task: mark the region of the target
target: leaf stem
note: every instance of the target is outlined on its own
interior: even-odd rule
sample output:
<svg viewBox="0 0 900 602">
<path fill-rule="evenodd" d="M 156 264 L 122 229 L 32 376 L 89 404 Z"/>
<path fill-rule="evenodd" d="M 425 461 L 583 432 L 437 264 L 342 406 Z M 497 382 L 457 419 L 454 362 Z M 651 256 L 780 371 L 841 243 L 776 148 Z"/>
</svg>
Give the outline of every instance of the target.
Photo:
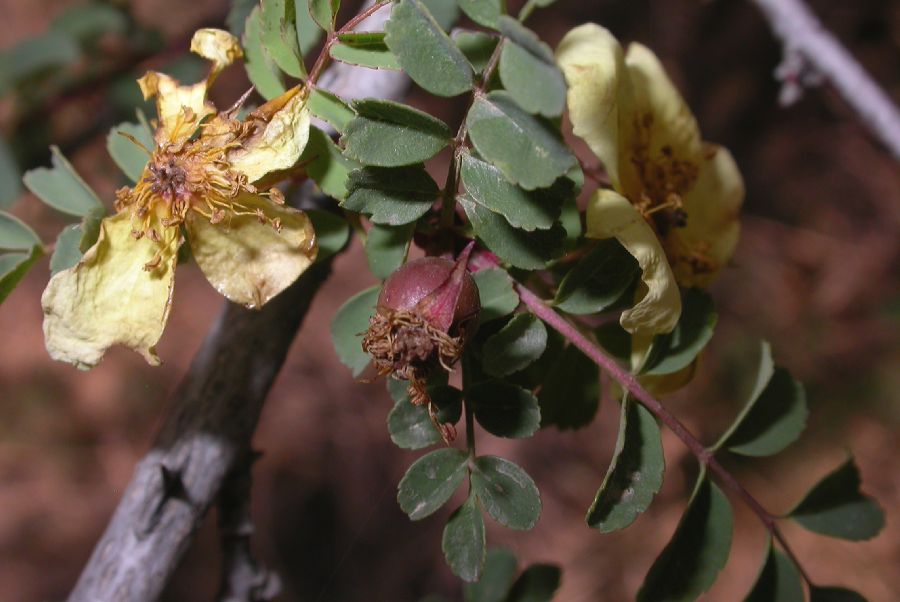
<svg viewBox="0 0 900 602">
<path fill-rule="evenodd" d="M 467 123 L 465 115 L 456 135 L 451 142 L 453 152 L 448 168 L 448 172 L 443 194 L 441 212 L 441 226 L 448 228 L 454 226 L 454 219 L 456 203 L 456 194 L 459 188 L 460 170 L 460 158 L 462 154 L 468 147 L 466 141 L 468 133 Z M 466 117 L 476 98 L 485 93 L 488 84 L 497 66 L 504 40 L 500 38 L 481 76 L 478 84 L 474 89 L 468 106 L 465 112 Z"/>
<path fill-rule="evenodd" d="M 363 21 L 382 8 L 391 3 L 380 0 L 357 14 L 345 23 L 340 29 L 328 32 L 325 43 L 312 68 L 306 81 L 307 86 L 314 87 L 324 68 L 331 59 L 330 54 L 330 49 L 338 40 L 338 35 L 350 32 Z"/>
<path fill-rule="evenodd" d="M 797 559 L 777 525 L 777 518 L 763 507 L 760 503 L 715 457 L 715 452 L 708 449 L 657 399 L 640 384 L 636 377 L 608 356 L 577 329 L 523 285 L 517 283 L 516 288 L 522 302 L 536 315 L 560 333 L 621 385 L 630 395 L 641 403 L 675 434 L 693 454 L 724 486 L 732 491 L 758 518 L 795 565 L 805 581 L 811 585 L 812 581 Z"/>
</svg>

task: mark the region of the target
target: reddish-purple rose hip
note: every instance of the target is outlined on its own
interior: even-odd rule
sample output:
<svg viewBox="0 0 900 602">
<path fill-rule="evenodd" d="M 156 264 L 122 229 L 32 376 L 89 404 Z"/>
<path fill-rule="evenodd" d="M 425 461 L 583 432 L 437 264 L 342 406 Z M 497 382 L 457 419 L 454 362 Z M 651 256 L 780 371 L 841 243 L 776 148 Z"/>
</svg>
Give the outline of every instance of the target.
<svg viewBox="0 0 900 602">
<path fill-rule="evenodd" d="M 389 375 L 410 382 L 409 389 L 410 400 L 417 405 L 427 404 L 430 415 L 446 441 L 452 440 L 455 435 L 451 425 L 441 425 L 436 417 L 436 411 L 426 391 L 425 382 L 432 370 L 439 368 L 450 370 L 459 358 L 466 339 L 476 329 L 480 305 L 478 289 L 466 266 L 473 245 L 469 244 L 456 261 L 438 257 L 426 257 L 406 263 L 387 278 L 379 296 L 376 312 L 370 319 L 370 324 L 362 343 L 363 349 L 371 355 L 379 375 Z"/>
</svg>

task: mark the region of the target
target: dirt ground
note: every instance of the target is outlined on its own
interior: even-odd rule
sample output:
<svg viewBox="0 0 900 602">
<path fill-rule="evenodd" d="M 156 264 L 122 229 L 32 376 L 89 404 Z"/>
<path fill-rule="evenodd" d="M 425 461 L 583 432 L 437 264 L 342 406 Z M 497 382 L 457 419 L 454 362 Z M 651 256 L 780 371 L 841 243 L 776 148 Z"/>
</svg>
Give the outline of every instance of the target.
<svg viewBox="0 0 900 602">
<path fill-rule="evenodd" d="M 788 523 L 785 532 L 814 579 L 856 588 L 872 602 L 900 601 L 900 171 L 896 162 L 863 131 L 842 101 L 826 88 L 811 91 L 791 109 L 777 107 L 778 86 L 771 76 L 781 51 L 751 3 L 662 0 L 634 2 L 561 0 L 533 24 L 551 44 L 575 24 L 590 20 L 605 24 L 624 40 L 641 39 L 659 53 L 695 109 L 705 136 L 733 150 L 748 185 L 741 242 L 734 263 L 712 287 L 719 312 L 718 331 L 695 382 L 667 403 L 708 441 L 735 415 L 754 364 L 759 337 L 771 340 L 777 361 L 805 382 L 812 414 L 808 433 L 785 453 L 766 461 L 730 461 L 729 466 L 767 507 L 782 512 L 852 450 L 860 466 L 865 491 L 879 499 L 887 514 L 887 528 L 872 542 L 850 543 L 811 535 Z M 415 600 L 432 591 L 460 599 L 460 587 L 442 561 L 439 536 L 450 507 L 421 522 L 411 524 L 395 502 L 396 483 L 418 454 L 396 449 L 388 438 L 384 421 L 391 404 L 382 384 L 355 383 L 333 353 L 328 328 L 336 309 L 352 294 L 374 282 L 356 243 L 336 261 L 333 275 L 316 299 L 265 408 L 253 445 L 265 454 L 254 468 L 255 551 L 284 579 L 283 601 Z M 194 265 L 178 269 L 174 309 L 158 351 L 165 363 L 154 369 L 126 350 L 113 349 L 100 366 L 86 374 L 50 360 L 43 346 L 39 298 L 49 276 L 45 258 L 0 308 L 0 600 L 32 602 L 65 598 L 167 409 L 167 401 L 223 303 Z M 606 470 L 615 441 L 617 411 L 605 398 L 599 420 L 576 433 L 549 430 L 523 442 L 480 437 L 480 451 L 503 455 L 525 466 L 541 488 L 544 510 L 537 528 L 522 534 L 488 526 L 489 543 L 511 547 L 523 562 L 555 562 L 563 567 L 562 602 L 630 600 L 679 519 L 696 467 L 671 432 L 663 435 L 668 467 L 664 489 L 649 511 L 626 531 L 604 536 L 585 526 L 583 516 Z M 894 1 L 820 2 L 810 4 L 896 100 L 900 98 L 900 3 Z M 727 568 L 704 600 L 741 600 L 753 581 L 763 553 L 764 532 L 754 517 L 736 502 L 734 543 Z M 211 515 L 163 600 L 211 600 L 217 588 L 220 557 Z M 228 7 L 221 1 L 136 0 L 137 18 L 164 31 L 168 40 L 182 39 L 185 25 L 219 25 Z M 0 0 L 0 49 L 41 31 L 70 0 Z M 118 183 L 100 135 L 83 143 L 72 156 L 76 166 L 108 201 Z M 12 209 L 51 241 L 65 220 L 26 194 Z M 95 108 L 76 104 L 66 114 L 76 119 L 95 119 Z M 228 75 L 220 93 L 226 96 L 242 87 L 241 74 Z M 415 91 L 410 102 L 430 109 L 432 100 Z M 456 121 L 462 107 L 451 104 L 439 114 Z M 0 100 L 0 126 L 8 112 Z"/>
</svg>

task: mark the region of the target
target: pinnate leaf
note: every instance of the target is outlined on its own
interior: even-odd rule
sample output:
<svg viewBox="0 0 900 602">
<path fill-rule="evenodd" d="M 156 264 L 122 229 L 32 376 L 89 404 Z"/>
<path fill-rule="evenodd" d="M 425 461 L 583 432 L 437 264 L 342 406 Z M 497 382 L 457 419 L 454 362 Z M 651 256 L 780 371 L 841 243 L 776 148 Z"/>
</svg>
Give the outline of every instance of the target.
<svg viewBox="0 0 900 602">
<path fill-rule="evenodd" d="M 385 24 L 386 43 L 410 78 L 425 90 L 439 96 L 454 96 L 470 91 L 474 83 L 474 76 L 471 65 L 461 51 L 447 35 L 423 3 L 419 0 L 401 0 L 394 5 L 390 20 Z"/>
<path fill-rule="evenodd" d="M 373 222 L 379 224 L 400 225 L 415 221 L 429 210 L 437 198 L 440 188 L 421 166 L 395 168 L 368 167 L 351 172 L 348 185 L 349 194 L 342 204 L 344 208 L 353 211 L 369 214 Z"/>
<path fill-rule="evenodd" d="M 528 567 L 519 577 L 514 584 L 506 600 L 508 602 L 551 602 L 556 591 L 559 587 L 561 579 L 561 572 L 558 566 L 546 564 L 536 564 Z"/>
<path fill-rule="evenodd" d="M 671 540 L 654 562 L 637 596 L 639 602 L 663 601 L 670 602 L 692 601 L 708 590 L 727 561 L 732 539 L 732 512 L 728 500 L 718 487 L 708 479 L 704 471 L 700 476 L 688 506 Z"/>
<path fill-rule="evenodd" d="M 487 513 L 497 522 L 511 529 L 529 530 L 536 524 L 541 510 L 541 504 L 539 492 L 533 480 L 523 469 L 512 462 L 495 456 L 481 456 L 475 460 L 475 465 L 471 477 L 472 486 Z"/>
<path fill-rule="evenodd" d="M 681 315 L 675 328 L 672 332 L 656 336 L 649 356 L 642 369 L 642 374 L 653 375 L 662 375 L 675 373 L 691 364 L 713 336 L 717 318 L 717 314 L 711 297 L 705 292 L 698 289 L 689 289 L 683 294 Z"/>
<path fill-rule="evenodd" d="M 465 391 L 466 401 L 472 405 L 477 422 L 487 431 L 496 436 L 512 438 L 522 438 L 531 436 L 539 429 L 541 421 L 540 412 L 537 400 L 531 392 L 516 385 L 500 380 L 486 380 L 470 386 Z"/>
<path fill-rule="evenodd" d="M 477 581 L 481 576 L 485 560 L 485 529 L 484 520 L 477 499 L 473 491 L 465 502 L 450 517 L 444 529 L 442 539 L 442 549 L 446 560 L 453 573 L 467 582 Z"/>
<path fill-rule="evenodd" d="M 486 208 L 503 216 L 513 227 L 530 231 L 537 229 L 550 229 L 559 217 L 563 202 L 575 194 L 569 181 L 561 179 L 549 188 L 527 191 L 513 184 L 506 179 L 500 169 L 488 163 L 475 158 L 465 153 L 462 157 L 461 177 L 470 199 Z"/>
<path fill-rule="evenodd" d="M 510 314 L 519 304 L 519 298 L 513 287 L 511 278 L 505 271 L 499 268 L 490 268 L 473 273 L 473 277 L 478 287 L 481 304 L 481 310 L 479 318 L 481 323 L 485 323 L 489 321 Z"/>
<path fill-rule="evenodd" d="M 543 353 L 547 344 L 547 331 L 542 321 L 529 313 L 523 313 L 515 316 L 497 333 L 493 335 L 485 342 L 483 352 L 483 365 L 486 372 L 494 376 L 502 377 L 524 368 L 539 358 Z"/>
<path fill-rule="evenodd" d="M 419 520 L 432 514 L 445 504 L 462 482 L 466 474 L 466 454 L 455 448 L 447 448 L 431 452 L 412 464 L 400 482 L 398 493 L 398 502 L 402 510 L 413 520 Z"/>
<path fill-rule="evenodd" d="M 354 107 L 358 115 L 348 123 L 341 139 L 345 155 L 365 165 L 384 167 L 396 167 L 416 164 L 431 158 L 449 143 L 451 136 L 449 128 L 441 121 L 423 112 L 403 104 L 389 101 L 370 99 L 355 102 Z"/>
<path fill-rule="evenodd" d="M 466 585 L 464 589 L 465 602 L 503 602 L 513 584 L 517 569 L 517 560 L 510 550 L 503 548 L 496 548 L 488 551 L 485 562 L 483 575 L 480 581 Z"/>
<path fill-rule="evenodd" d="M 590 526 L 606 533 L 625 528 L 647 509 L 662 485 L 665 469 L 665 461 L 662 448 L 659 428 L 652 414 L 636 401 L 627 396 L 622 403 L 618 436 L 612 462 L 585 519 Z"/>
<path fill-rule="evenodd" d="M 370 356 L 362 350 L 362 335 L 369 326 L 369 317 L 374 314 L 380 287 L 374 286 L 358 293 L 346 301 L 336 313 L 331 325 L 331 331 L 332 341 L 336 352 L 341 362 L 350 369 L 354 378 L 359 376 L 370 363 Z"/>
<path fill-rule="evenodd" d="M 155 144 L 152 132 L 145 121 L 141 120 L 137 123 L 124 122 L 112 128 L 107 137 L 107 150 L 115 163 L 132 182 L 138 181 L 150 157 L 148 153 L 153 151 Z M 143 149 L 126 136 L 121 135 L 124 133 L 143 145 Z"/>
<path fill-rule="evenodd" d="M 368 233 L 365 244 L 366 257 L 370 269 L 375 276 L 383 280 L 396 270 L 405 261 L 415 226 L 415 221 L 411 223 L 399 226 L 373 224 Z"/>
<path fill-rule="evenodd" d="M 51 146 L 51 154 L 52 168 L 42 167 L 30 170 L 24 174 L 23 180 L 27 188 L 47 204 L 62 212 L 81 217 L 87 215 L 98 208 L 102 209 L 102 204 L 94 192 L 83 180 L 64 156 L 57 146 Z"/>
<path fill-rule="evenodd" d="M 789 514 L 792 519 L 811 531 L 833 537 L 854 541 L 870 539 L 879 533 L 884 525 L 884 514 L 875 500 L 860 491 L 860 475 L 854 460 L 851 456 L 846 462 L 820 481 Z"/>
<path fill-rule="evenodd" d="M 466 117 L 470 138 L 480 155 L 501 170 L 508 180 L 528 190 L 548 187 L 575 165 L 576 161 L 574 156 L 562 140 L 556 128 L 548 121 L 530 114 L 519 106 L 508 93 L 498 91 L 476 98 Z"/>
<path fill-rule="evenodd" d="M 716 448 L 723 446 L 735 453 L 748 456 L 767 456 L 776 454 L 795 441 L 805 428 L 808 413 L 803 386 L 784 369 L 774 367 L 769 344 L 763 343 L 760 366 L 753 394 L 733 424 L 717 443 Z"/>
<path fill-rule="evenodd" d="M 552 260 L 562 253 L 565 231 L 558 223 L 548 230 L 538 230 L 530 233 L 513 227 L 501 216 L 489 210 L 464 195 L 458 199 L 471 223 L 476 235 L 484 242 L 486 246 L 502 260 L 516 267 L 527 269 L 542 269 Z"/>
<path fill-rule="evenodd" d="M 579 315 L 598 313 L 608 309 L 616 303 L 630 287 L 639 273 L 639 267 L 635 259 L 613 237 L 601 241 L 570 270 L 560 283 L 554 302 L 558 308 L 568 313 Z"/>
<path fill-rule="evenodd" d="M 805 599 L 800 574 L 793 562 L 772 546 L 770 541 L 763 566 L 751 591 L 745 599 L 745 602 L 796 602 Z"/>
</svg>

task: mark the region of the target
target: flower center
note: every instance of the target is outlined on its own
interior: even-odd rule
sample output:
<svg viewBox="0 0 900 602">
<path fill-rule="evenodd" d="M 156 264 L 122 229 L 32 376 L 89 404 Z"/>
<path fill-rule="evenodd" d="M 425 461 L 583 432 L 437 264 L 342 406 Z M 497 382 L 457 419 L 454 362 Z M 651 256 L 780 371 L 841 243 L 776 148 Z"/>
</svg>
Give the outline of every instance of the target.
<svg viewBox="0 0 900 602">
<path fill-rule="evenodd" d="M 632 200 L 636 207 L 650 223 L 654 225 L 660 237 L 664 238 L 672 228 L 686 227 L 688 216 L 683 207 L 683 195 L 693 187 L 698 175 L 698 167 L 693 162 L 678 158 L 669 144 L 661 147 L 658 153 L 651 152 L 652 129 L 654 120 L 653 115 L 648 113 L 641 118 L 636 118 L 634 125 L 636 142 L 632 150 L 631 161 L 635 168 L 642 187 L 640 198 Z"/>
</svg>

